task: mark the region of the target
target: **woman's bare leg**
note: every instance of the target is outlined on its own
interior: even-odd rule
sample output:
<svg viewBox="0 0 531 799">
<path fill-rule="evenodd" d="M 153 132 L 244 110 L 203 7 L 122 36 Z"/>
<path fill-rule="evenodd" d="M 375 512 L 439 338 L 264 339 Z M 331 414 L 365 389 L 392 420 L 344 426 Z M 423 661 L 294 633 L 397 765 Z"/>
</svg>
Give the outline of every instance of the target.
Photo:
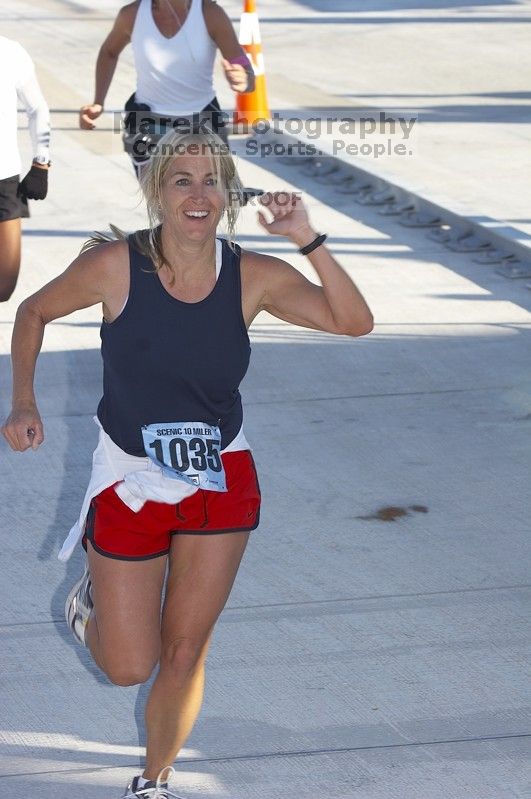
<svg viewBox="0 0 531 799">
<path fill-rule="evenodd" d="M 149 678 L 160 656 L 160 622 L 161 598 L 167 560 L 166 556 L 140 561 L 125 561 L 103 556 L 93 549 L 92 544 L 88 542 L 88 557 L 94 607 L 86 632 L 86 641 L 96 663 L 116 685 L 130 685 L 142 683 Z"/>
<path fill-rule="evenodd" d="M 147 754 L 144 778 L 154 780 L 163 768 L 172 764 L 191 731 L 201 708 L 204 684 L 204 665 L 212 630 L 228 598 L 249 537 L 249 532 L 212 535 L 179 534 L 173 537 L 170 555 L 170 566 L 162 622 L 162 640 L 159 672 L 151 690 L 146 707 Z"/>
</svg>

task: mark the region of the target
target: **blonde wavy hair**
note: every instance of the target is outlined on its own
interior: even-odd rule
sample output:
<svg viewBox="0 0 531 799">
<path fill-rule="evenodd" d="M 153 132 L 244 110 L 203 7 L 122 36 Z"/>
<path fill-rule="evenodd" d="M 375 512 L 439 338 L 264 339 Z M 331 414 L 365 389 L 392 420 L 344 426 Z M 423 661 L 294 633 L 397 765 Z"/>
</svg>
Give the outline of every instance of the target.
<svg viewBox="0 0 531 799">
<path fill-rule="evenodd" d="M 194 133 L 190 132 L 183 133 L 173 130 L 161 137 L 157 144 L 157 151 L 142 168 L 139 179 L 141 189 L 147 206 L 148 228 L 134 232 L 130 237 L 136 249 L 152 261 L 157 272 L 164 265 L 171 267 L 163 253 L 161 239 L 161 227 L 163 220 L 161 205 L 162 194 L 161 189 L 168 170 L 174 158 L 187 153 L 193 148 L 193 154 L 208 154 L 212 161 L 212 170 L 220 182 L 225 198 L 225 204 L 222 219 L 225 220 L 229 243 L 233 247 L 237 221 L 243 199 L 243 186 L 240 179 L 230 150 L 223 140 L 211 131 Z M 109 233 L 96 231 L 83 245 L 81 253 L 95 246 L 106 242 L 126 239 L 128 234 L 111 224 Z"/>
</svg>

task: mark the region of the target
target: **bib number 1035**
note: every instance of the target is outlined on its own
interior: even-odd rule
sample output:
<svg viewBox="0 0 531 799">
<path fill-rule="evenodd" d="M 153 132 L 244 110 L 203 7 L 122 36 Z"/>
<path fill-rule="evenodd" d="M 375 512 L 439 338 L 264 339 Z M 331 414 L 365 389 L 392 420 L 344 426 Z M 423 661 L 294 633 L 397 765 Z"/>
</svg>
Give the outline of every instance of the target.
<svg viewBox="0 0 531 799">
<path fill-rule="evenodd" d="M 182 437 L 171 438 L 168 443 L 168 450 L 169 460 L 172 468 L 180 472 L 185 472 L 191 467 L 196 471 L 205 471 L 210 468 L 213 472 L 221 472 L 223 467 L 217 447 L 221 441 L 214 439 L 204 439 L 196 436 L 187 441 Z M 156 439 L 148 445 L 154 450 L 156 459 L 161 463 L 165 463 L 164 447 L 162 439 Z"/>
<path fill-rule="evenodd" d="M 149 458 L 160 466 L 168 476 L 186 481 L 205 489 L 217 491 L 226 491 L 226 480 L 220 451 L 221 443 L 221 436 L 219 428 L 201 423 L 189 422 L 185 423 L 155 424 L 144 426 L 142 430 L 145 451 Z"/>
</svg>

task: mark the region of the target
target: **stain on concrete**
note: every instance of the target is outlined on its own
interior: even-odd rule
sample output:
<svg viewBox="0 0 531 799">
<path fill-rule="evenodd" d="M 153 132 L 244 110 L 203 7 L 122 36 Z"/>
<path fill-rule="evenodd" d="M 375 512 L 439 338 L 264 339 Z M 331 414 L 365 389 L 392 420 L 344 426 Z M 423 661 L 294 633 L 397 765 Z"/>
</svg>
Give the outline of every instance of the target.
<svg viewBox="0 0 531 799">
<path fill-rule="evenodd" d="M 354 517 L 363 520 L 375 520 L 387 522 L 393 522 L 399 518 L 412 515 L 411 512 L 418 513 L 428 513 L 428 507 L 424 505 L 419 505 L 415 504 L 407 507 L 406 508 L 398 506 L 385 506 L 379 509 L 374 513 L 370 515 L 361 515 Z"/>
</svg>

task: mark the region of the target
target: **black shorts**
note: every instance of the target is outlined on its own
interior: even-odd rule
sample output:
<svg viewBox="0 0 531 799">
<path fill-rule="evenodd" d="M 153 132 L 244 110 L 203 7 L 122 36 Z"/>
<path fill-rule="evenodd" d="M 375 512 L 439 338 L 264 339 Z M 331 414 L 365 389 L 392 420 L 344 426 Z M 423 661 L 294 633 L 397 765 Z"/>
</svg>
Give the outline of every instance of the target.
<svg viewBox="0 0 531 799">
<path fill-rule="evenodd" d="M 221 138 L 224 143 L 228 145 L 228 138 L 227 125 L 228 115 L 223 112 L 216 97 L 204 108 L 190 117 L 181 117 L 161 114 L 151 111 L 148 104 L 137 104 L 134 92 L 126 103 L 124 109 L 122 138 L 125 151 L 131 157 L 137 178 L 143 165 L 149 161 L 149 147 L 156 144 L 164 134 L 173 128 L 185 132 L 197 130 L 201 131 L 205 125 Z"/>
<path fill-rule="evenodd" d="M 29 212 L 27 200 L 18 194 L 19 180 L 19 174 L 11 177 L 0 179 L 0 222 L 11 220 L 23 217 L 29 217 Z"/>
</svg>

